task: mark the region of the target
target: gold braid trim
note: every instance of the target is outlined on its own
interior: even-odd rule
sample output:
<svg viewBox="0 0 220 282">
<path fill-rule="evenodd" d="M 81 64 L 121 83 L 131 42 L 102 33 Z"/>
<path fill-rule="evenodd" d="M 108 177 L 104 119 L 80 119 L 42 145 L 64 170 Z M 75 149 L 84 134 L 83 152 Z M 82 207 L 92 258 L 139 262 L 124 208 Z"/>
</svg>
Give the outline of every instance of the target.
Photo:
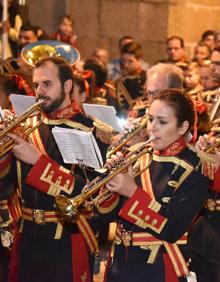
<svg viewBox="0 0 220 282">
<path fill-rule="evenodd" d="M 64 124 L 72 128 L 81 130 L 85 131 L 90 132 L 94 129 L 92 128 L 90 128 L 81 124 L 81 123 L 70 121 L 72 120 L 63 119 L 59 119 L 55 120 L 44 118 L 43 121 L 45 124 L 50 125 L 59 125 Z"/>
<path fill-rule="evenodd" d="M 201 150 L 200 150 L 194 146 L 188 145 L 189 149 L 196 153 L 200 160 L 197 166 L 196 167 L 197 170 L 201 164 L 201 171 L 202 175 L 209 177 L 209 179 L 213 180 L 214 178 L 215 170 L 216 172 L 215 160 L 211 155 Z"/>
</svg>

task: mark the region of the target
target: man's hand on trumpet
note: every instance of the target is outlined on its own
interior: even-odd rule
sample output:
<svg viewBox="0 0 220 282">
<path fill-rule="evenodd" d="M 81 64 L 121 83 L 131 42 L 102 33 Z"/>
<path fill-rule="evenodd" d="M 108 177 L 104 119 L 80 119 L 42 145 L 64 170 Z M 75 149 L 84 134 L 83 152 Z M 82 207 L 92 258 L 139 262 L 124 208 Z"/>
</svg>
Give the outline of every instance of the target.
<svg viewBox="0 0 220 282">
<path fill-rule="evenodd" d="M 28 164 L 33 165 L 36 163 L 39 158 L 41 154 L 41 152 L 37 150 L 37 149 L 34 145 L 29 142 L 26 141 L 18 136 L 14 134 L 8 133 L 10 134 L 6 135 L 13 139 L 16 143 L 17 144 L 13 147 L 12 151 L 16 158 Z"/>
</svg>

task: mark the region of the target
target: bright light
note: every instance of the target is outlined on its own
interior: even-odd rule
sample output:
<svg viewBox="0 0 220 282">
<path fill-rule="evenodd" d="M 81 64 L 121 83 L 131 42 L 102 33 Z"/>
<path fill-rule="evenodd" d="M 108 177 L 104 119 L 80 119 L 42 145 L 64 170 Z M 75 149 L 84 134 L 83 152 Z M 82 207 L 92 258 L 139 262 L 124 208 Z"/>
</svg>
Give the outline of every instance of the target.
<svg viewBox="0 0 220 282">
<path fill-rule="evenodd" d="M 123 129 L 126 123 L 126 119 L 124 118 L 118 118 L 118 122 L 119 126 Z"/>
</svg>

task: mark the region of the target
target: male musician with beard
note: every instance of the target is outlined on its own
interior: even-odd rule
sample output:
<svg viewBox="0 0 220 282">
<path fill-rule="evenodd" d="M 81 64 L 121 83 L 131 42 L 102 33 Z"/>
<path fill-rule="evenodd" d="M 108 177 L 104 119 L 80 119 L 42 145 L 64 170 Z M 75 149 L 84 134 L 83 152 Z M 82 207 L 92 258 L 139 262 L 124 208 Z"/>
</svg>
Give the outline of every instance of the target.
<svg viewBox="0 0 220 282">
<path fill-rule="evenodd" d="M 70 165 L 65 164 L 52 134 L 52 127 L 59 126 L 80 129 L 86 131 L 92 130 L 97 138 L 101 136 L 102 141 L 98 139 L 96 140 L 104 157 L 107 145 L 101 141 L 107 142 L 107 135 L 100 132 L 101 128 L 94 128 L 92 120 L 84 116 L 76 103 L 71 104 L 70 95 L 72 91 L 74 80 L 71 66 L 62 59 L 57 57 L 49 57 L 38 61 L 33 72 L 33 83 L 37 101 L 43 99 L 42 108 L 45 114 L 43 124 L 30 135 L 31 141 L 27 141 L 13 134 L 8 134 L 16 143 L 11 152 L 0 159 L 0 169 L 1 173 L 0 194 L 14 181 L 18 181 L 22 202 L 22 217 L 19 227 L 19 232 L 15 236 L 10 269 L 11 275 L 9 281 L 18 282 L 50 282 L 71 281 L 78 282 L 83 281 L 92 282 L 89 260 L 88 249 L 95 252 L 96 244 L 90 227 L 82 216 L 75 224 L 68 225 L 63 223 L 54 206 L 54 197 L 60 194 L 70 197 L 79 194 L 85 182 L 85 175 L 78 169 L 71 171 Z"/>
<path fill-rule="evenodd" d="M 146 72 L 141 69 L 141 65 L 140 60 L 142 56 L 142 48 L 140 44 L 136 42 L 130 42 L 123 46 L 121 50 L 122 63 L 123 67 L 123 73 L 121 77 L 115 82 L 116 88 L 116 96 L 118 106 L 118 110 L 120 114 L 126 116 L 129 109 L 134 105 L 138 98 L 143 98 L 144 92 L 144 86 L 146 79 Z"/>
</svg>

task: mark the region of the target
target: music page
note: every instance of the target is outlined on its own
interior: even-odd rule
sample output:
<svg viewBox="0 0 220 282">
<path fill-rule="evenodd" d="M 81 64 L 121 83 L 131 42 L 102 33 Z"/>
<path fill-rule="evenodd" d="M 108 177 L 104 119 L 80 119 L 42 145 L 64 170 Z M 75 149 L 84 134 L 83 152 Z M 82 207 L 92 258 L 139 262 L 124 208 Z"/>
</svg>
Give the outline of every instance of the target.
<svg viewBox="0 0 220 282">
<path fill-rule="evenodd" d="M 97 169 L 101 168 L 103 166 L 103 162 L 100 150 L 92 133 L 93 132 L 87 132 L 74 129 L 65 128 L 57 127 L 52 128 L 52 132 L 62 156 L 65 163 L 78 164 L 81 160 L 87 166 Z"/>
<path fill-rule="evenodd" d="M 124 129 L 120 126 L 120 122 L 119 119 L 116 115 L 116 111 L 114 107 L 113 106 L 109 106 L 96 104 L 92 104 L 84 103 L 83 106 L 84 112 L 85 110 L 86 115 L 91 116 L 92 116 L 111 126 L 116 132 L 120 132 Z"/>
</svg>

